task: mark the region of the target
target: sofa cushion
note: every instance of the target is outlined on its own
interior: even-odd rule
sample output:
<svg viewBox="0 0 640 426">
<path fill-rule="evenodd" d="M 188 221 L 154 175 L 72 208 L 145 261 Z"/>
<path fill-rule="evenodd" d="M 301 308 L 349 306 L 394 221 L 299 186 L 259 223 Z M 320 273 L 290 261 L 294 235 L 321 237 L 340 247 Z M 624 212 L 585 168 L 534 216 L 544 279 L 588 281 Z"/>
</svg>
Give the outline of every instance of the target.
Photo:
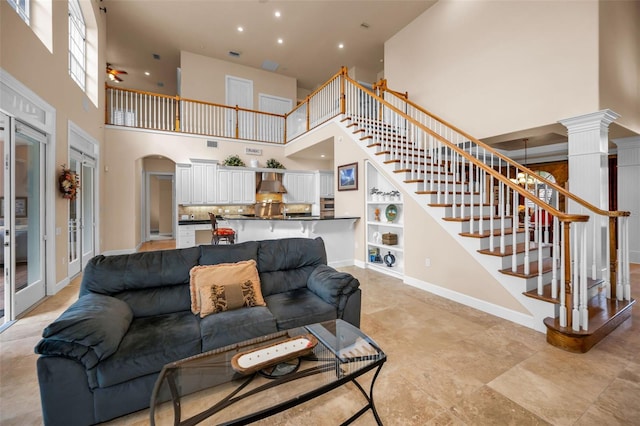
<svg viewBox="0 0 640 426">
<path fill-rule="evenodd" d="M 228 311 L 214 315 L 210 315 L 200 320 L 200 327 L 202 339 L 202 348 L 203 352 L 215 349 L 268 334 L 277 332 L 276 321 L 270 310 L 265 307 L 254 307 L 250 308 Z"/>
<path fill-rule="evenodd" d="M 127 333 L 124 337 L 117 352 L 110 357 L 98 364 L 95 370 L 96 385 L 103 388 L 160 371 L 165 364 L 200 353 L 201 347 L 199 320 L 188 311 L 174 313 L 134 319 L 131 324 Z"/>
<path fill-rule="evenodd" d="M 211 265 L 223 263 L 232 263 L 240 261 L 253 259 L 257 261 L 258 257 L 258 249 L 259 243 L 255 241 L 249 241 L 231 245 L 202 245 L 199 247 L 200 253 L 199 265 Z"/>
<path fill-rule="evenodd" d="M 57 355 L 78 360 L 88 369 L 94 367 L 99 361 L 107 358 L 115 353 L 129 327 L 132 320 L 132 312 L 126 303 L 113 297 L 97 294 L 87 294 L 76 301 L 52 323 L 44 329 L 41 340 L 35 348 L 36 353 L 48 355 Z"/>
<path fill-rule="evenodd" d="M 199 287 L 200 298 L 201 304 L 200 315 L 201 319 L 208 315 L 241 308 L 257 306 L 256 294 L 251 280 L 248 280 L 243 283 L 237 283 L 225 285 L 218 285 L 214 284 L 208 285 L 203 285 Z"/>
<path fill-rule="evenodd" d="M 255 260 L 247 260 L 233 263 L 225 263 L 213 265 L 202 265 L 191 268 L 190 275 L 191 311 L 195 314 L 200 313 L 201 307 L 200 294 L 201 296 L 200 288 L 205 287 L 209 288 L 213 285 L 226 285 L 246 282 L 251 281 L 254 290 L 255 306 L 266 306 L 261 292 L 260 281 Z"/>
<path fill-rule="evenodd" d="M 338 318 L 336 307 L 324 301 L 312 292 L 305 288 L 301 288 L 287 292 L 280 293 L 265 297 L 266 303 L 276 320 L 278 330 L 284 330 Z"/>
<path fill-rule="evenodd" d="M 308 278 L 316 266 L 327 263 L 325 248 L 322 238 L 318 237 L 314 239 L 306 238 L 289 238 L 277 240 L 261 240 L 258 252 L 258 269 L 260 276 L 263 296 L 284 292 L 306 287 Z"/>
<path fill-rule="evenodd" d="M 176 285 L 169 285 L 162 287 L 157 287 L 140 290 L 130 290 L 119 293 L 113 296 L 126 302 L 131 307 L 134 317 L 140 317 L 165 314 L 182 311 L 189 310 L 191 305 L 189 284 L 180 284 Z"/>
<path fill-rule="evenodd" d="M 91 293 L 114 295 L 130 292 L 132 296 L 127 301 L 136 317 L 140 311 L 147 315 L 155 315 L 182 311 L 190 308 L 181 304 L 185 301 L 184 297 L 167 299 L 175 303 L 162 303 L 157 306 L 149 303 L 144 290 L 162 288 L 184 284 L 189 284 L 189 272 L 192 267 L 197 265 L 200 254 L 198 246 L 193 248 L 134 253 L 126 255 L 105 256 L 101 255 L 96 256 L 89 261 L 84 271 L 79 296 Z M 143 291 L 135 296 L 137 291 Z"/>
</svg>

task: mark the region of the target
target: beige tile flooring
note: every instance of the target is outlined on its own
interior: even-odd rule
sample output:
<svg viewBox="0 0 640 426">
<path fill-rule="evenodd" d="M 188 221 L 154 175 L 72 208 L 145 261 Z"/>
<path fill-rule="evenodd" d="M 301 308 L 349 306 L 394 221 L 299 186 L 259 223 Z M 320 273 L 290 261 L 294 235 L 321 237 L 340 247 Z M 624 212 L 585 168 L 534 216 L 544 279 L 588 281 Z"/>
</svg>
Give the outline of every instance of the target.
<svg viewBox="0 0 640 426">
<path fill-rule="evenodd" d="M 640 425 L 640 304 L 635 308 L 633 316 L 587 354 L 571 354 L 548 345 L 543 334 L 427 293 L 370 270 L 349 267 L 342 268 L 360 279 L 363 292 L 362 329 L 379 343 L 389 356 L 374 389 L 378 412 L 386 425 L 534 425 L 543 424 L 566 425 Z M 43 329 L 77 298 L 79 278 L 57 294 L 48 299 L 0 335 L 0 425 L 37 425 L 42 423 L 33 349 Z M 335 425 L 348 418 L 363 400 L 351 385 L 261 422 L 266 425 Z M 148 409 L 110 422 L 114 425 L 148 425 Z M 636 293 L 640 290 L 640 265 L 633 265 L 633 280 Z M 366 413 L 355 425 L 374 425 L 373 415 Z M 165 248 L 167 243 L 154 242 L 152 249 Z"/>
</svg>

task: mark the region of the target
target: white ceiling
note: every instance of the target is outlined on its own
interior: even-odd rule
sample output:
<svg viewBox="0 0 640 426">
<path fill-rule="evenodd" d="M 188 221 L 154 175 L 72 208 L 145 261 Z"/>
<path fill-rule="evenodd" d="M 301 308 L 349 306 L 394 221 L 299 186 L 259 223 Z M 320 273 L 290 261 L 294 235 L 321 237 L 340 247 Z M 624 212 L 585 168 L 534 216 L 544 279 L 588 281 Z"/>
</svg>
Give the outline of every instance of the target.
<svg viewBox="0 0 640 426">
<path fill-rule="evenodd" d="M 126 70 L 128 75 L 123 76 L 122 87 L 172 95 L 177 94 L 176 78 L 181 50 L 258 68 L 266 61 L 277 63 L 276 73 L 296 78 L 300 88 L 313 90 L 340 70 L 341 66 L 353 67 L 374 75 L 383 70 L 384 42 L 436 2 L 432 0 L 366 0 L 350 1 L 328 0 L 291 0 L 285 1 L 263 0 L 101 0 L 101 7 L 106 7 L 107 29 L 107 61 L 116 69 Z M 239 57 L 229 56 L 230 50 L 240 53 Z M 273 15 L 277 10 L 282 15 L 278 18 Z M 244 32 L 238 32 L 237 26 L 243 26 Z M 344 43 L 344 49 L 338 49 L 338 43 Z M 283 38 L 283 43 L 278 45 L 277 38 Z M 159 55 L 159 61 L 153 58 L 154 54 Z"/>
</svg>

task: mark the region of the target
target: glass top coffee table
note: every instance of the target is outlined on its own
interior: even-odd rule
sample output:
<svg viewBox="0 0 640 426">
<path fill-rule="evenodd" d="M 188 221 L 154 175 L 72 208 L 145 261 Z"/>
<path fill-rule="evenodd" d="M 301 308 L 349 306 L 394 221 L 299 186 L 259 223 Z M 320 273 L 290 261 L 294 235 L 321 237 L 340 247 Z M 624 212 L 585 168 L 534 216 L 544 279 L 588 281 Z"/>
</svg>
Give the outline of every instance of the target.
<svg viewBox="0 0 640 426">
<path fill-rule="evenodd" d="M 386 361 L 386 355 L 374 341 L 353 325 L 339 319 L 276 333 L 218 349 L 165 365 L 157 380 L 151 397 L 150 414 L 151 425 L 170 424 L 185 426 L 197 424 L 207 419 L 207 424 L 237 425 L 250 423 L 265 418 L 303 403 L 349 383 L 353 384 L 365 398 L 366 404 L 342 424 L 349 424 L 370 409 L 378 424 L 382 424 L 374 405 L 373 396 L 374 384 L 383 365 Z M 287 360 L 282 360 L 268 367 L 252 373 L 239 373 L 237 360 L 241 354 L 265 348 L 281 347 L 297 335 L 301 339 L 308 335 L 317 344 L 304 355 Z M 355 380 L 371 370 L 375 370 L 368 392 Z"/>
</svg>

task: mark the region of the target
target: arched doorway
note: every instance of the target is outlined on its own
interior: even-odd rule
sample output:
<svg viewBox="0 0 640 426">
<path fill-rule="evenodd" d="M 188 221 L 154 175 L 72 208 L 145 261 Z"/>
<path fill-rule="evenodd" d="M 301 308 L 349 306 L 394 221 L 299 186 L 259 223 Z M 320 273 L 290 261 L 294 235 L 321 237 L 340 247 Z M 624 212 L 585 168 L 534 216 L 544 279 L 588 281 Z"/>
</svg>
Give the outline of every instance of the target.
<svg viewBox="0 0 640 426">
<path fill-rule="evenodd" d="M 143 180 L 142 203 L 143 207 L 142 234 L 142 242 L 175 239 L 175 231 L 174 227 L 175 219 L 175 162 L 161 155 L 154 155 L 143 158 Z"/>
</svg>

